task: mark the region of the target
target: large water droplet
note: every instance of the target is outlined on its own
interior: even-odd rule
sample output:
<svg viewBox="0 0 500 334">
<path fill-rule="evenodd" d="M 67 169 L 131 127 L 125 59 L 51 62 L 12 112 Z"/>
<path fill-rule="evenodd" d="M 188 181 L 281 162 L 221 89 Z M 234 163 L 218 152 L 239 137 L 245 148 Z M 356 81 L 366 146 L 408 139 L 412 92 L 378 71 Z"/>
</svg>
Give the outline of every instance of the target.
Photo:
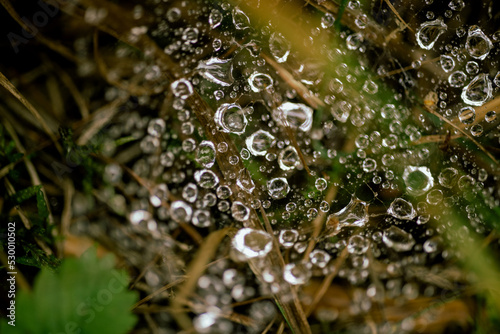
<svg viewBox="0 0 500 334">
<path fill-rule="evenodd" d="M 367 223 L 369 219 L 368 210 L 368 204 L 360 200 L 353 196 L 350 201 L 344 208 L 337 212 L 329 216 L 329 221 L 333 220 L 339 222 L 335 229 L 334 233 L 338 233 L 342 227 L 347 226 L 363 227 Z"/>
<path fill-rule="evenodd" d="M 482 60 L 486 58 L 490 51 L 494 47 L 491 41 L 478 26 L 474 25 L 469 28 L 465 47 L 468 53 L 474 58 Z"/>
<path fill-rule="evenodd" d="M 416 217 L 416 212 L 413 207 L 413 205 L 409 202 L 401 198 L 396 198 L 391 204 L 387 212 L 391 215 L 399 219 L 410 220 L 411 220 Z"/>
<path fill-rule="evenodd" d="M 366 253 L 369 247 L 370 243 L 370 241 L 362 236 L 358 235 L 355 235 L 350 238 L 348 243 L 347 246 L 347 251 L 351 254 L 360 255 Z"/>
<path fill-rule="evenodd" d="M 268 192 L 270 196 L 274 199 L 281 199 L 286 197 L 290 190 L 290 188 L 286 178 L 279 177 L 281 178 L 274 178 L 268 181 L 267 184 Z"/>
<path fill-rule="evenodd" d="M 476 106 L 480 106 L 484 104 L 488 100 L 492 97 L 492 84 L 486 73 L 482 73 L 478 75 L 465 87 L 463 89 L 461 96 L 464 102 L 468 104 Z"/>
<path fill-rule="evenodd" d="M 250 215 L 250 211 L 249 208 L 239 201 L 234 201 L 231 207 L 231 213 L 233 218 L 238 221 L 242 222 L 247 221 Z"/>
<path fill-rule="evenodd" d="M 403 179 L 405 183 L 407 191 L 410 195 L 417 196 L 424 194 L 432 188 L 434 183 L 432 175 L 428 167 L 422 167 L 408 166 L 404 171 L 403 175 Z"/>
<path fill-rule="evenodd" d="M 171 84 L 171 88 L 175 96 L 180 98 L 183 99 L 187 99 L 193 93 L 193 89 L 192 85 L 190 81 L 186 79 L 180 79 L 176 81 L 175 81 Z"/>
<path fill-rule="evenodd" d="M 209 22 L 211 29 L 214 29 L 220 25 L 222 21 L 223 17 L 223 16 L 219 10 L 215 9 L 213 9 L 210 13 L 209 18 Z"/>
<path fill-rule="evenodd" d="M 442 170 L 438 177 L 438 182 L 439 180 L 440 185 L 446 188 L 452 188 L 456 182 L 458 177 L 458 170 L 452 167 L 449 167 Z"/>
<path fill-rule="evenodd" d="M 454 59 L 450 56 L 446 55 L 441 55 L 440 62 L 440 64 L 442 68 L 445 72 L 450 72 L 455 67 L 455 63 Z"/>
<path fill-rule="evenodd" d="M 173 202 L 170 207 L 170 214 L 172 219 L 177 222 L 182 222 L 186 223 L 190 221 L 191 220 L 192 212 L 192 207 L 183 201 L 178 200 Z"/>
<path fill-rule="evenodd" d="M 330 261 L 331 257 L 328 253 L 323 250 L 318 249 L 313 251 L 312 251 L 309 256 L 310 260 L 311 263 L 316 266 L 320 268 L 325 268 L 329 261 Z"/>
<path fill-rule="evenodd" d="M 476 114 L 475 111 L 475 109 L 470 107 L 465 107 L 461 109 L 459 115 L 459 119 L 463 124 L 468 125 L 472 124 L 474 122 Z"/>
<path fill-rule="evenodd" d="M 206 79 L 216 84 L 223 86 L 230 86 L 234 81 L 232 74 L 233 67 L 232 63 L 232 59 L 220 59 L 216 57 L 213 57 L 205 61 L 200 61 L 196 69 L 199 74 Z"/>
<path fill-rule="evenodd" d="M 269 48 L 271 53 L 278 63 L 282 63 L 286 61 L 290 52 L 290 43 L 279 33 L 276 32 L 271 35 L 269 42 Z"/>
<path fill-rule="evenodd" d="M 249 228 L 243 228 L 238 231 L 233 238 L 232 245 L 238 253 L 240 260 L 246 260 L 254 258 L 258 258 L 266 256 L 272 249 L 272 236 L 267 233 L 263 231 L 256 230 Z"/>
<path fill-rule="evenodd" d="M 262 156 L 266 155 L 268 149 L 272 147 L 275 143 L 275 137 L 268 132 L 263 130 L 258 130 L 247 138 L 245 142 L 248 149 L 253 155 L 258 156 Z"/>
<path fill-rule="evenodd" d="M 278 156 L 278 163 L 281 169 L 284 170 L 290 170 L 296 167 L 300 164 L 300 159 L 298 154 L 296 150 L 293 146 L 289 146 L 280 151 L 280 152 Z"/>
<path fill-rule="evenodd" d="M 273 85 L 273 79 L 267 74 L 257 72 L 253 72 L 250 76 L 248 80 L 251 90 L 255 92 L 259 92 L 265 90 Z"/>
<path fill-rule="evenodd" d="M 238 135 L 244 133 L 245 130 L 248 123 L 243 109 L 239 105 L 235 104 L 225 103 L 220 106 L 217 110 L 214 117 L 216 123 L 220 128 L 222 132 L 238 134 Z"/>
<path fill-rule="evenodd" d="M 460 71 L 455 71 L 448 77 L 448 81 L 452 87 L 459 88 L 457 87 L 462 87 L 464 86 L 467 79 L 467 75 L 464 72 Z"/>
<path fill-rule="evenodd" d="M 415 243 L 413 236 L 409 233 L 395 226 L 392 226 L 385 230 L 384 230 L 382 239 L 385 245 L 399 252 L 403 251 L 407 251 L 411 250 Z"/>
<path fill-rule="evenodd" d="M 421 24 L 416 34 L 416 38 L 417 42 L 421 48 L 428 50 L 432 48 L 439 37 L 442 34 L 447 30 L 447 26 L 440 17 L 438 19 Z"/>
<path fill-rule="evenodd" d="M 284 266 L 283 273 L 283 277 L 285 281 L 292 285 L 301 285 L 307 283 L 307 282 L 311 276 L 310 265 L 309 263 L 290 263 Z"/>
<path fill-rule="evenodd" d="M 236 29 L 239 30 L 243 30 L 249 28 L 250 23 L 250 19 L 248 17 L 242 10 L 238 8 L 234 8 L 232 12 L 233 19 L 233 23 Z"/>
<path fill-rule="evenodd" d="M 281 230 L 279 235 L 278 240 L 281 246 L 285 248 L 291 248 L 295 243 L 298 239 L 299 235 L 298 231 L 294 229 L 288 229 L 284 230 Z"/>
<path fill-rule="evenodd" d="M 313 115 L 313 110 L 309 107 L 303 104 L 297 103 L 286 102 L 281 104 L 278 108 L 274 109 L 272 115 L 276 122 L 281 125 L 287 125 L 293 128 L 298 128 L 305 132 L 310 130 L 312 125 Z"/>
<path fill-rule="evenodd" d="M 216 155 L 215 145 L 210 141 L 204 140 L 199 145 L 196 151 L 196 155 L 195 159 L 202 167 L 207 168 L 211 168 L 213 165 L 215 161 Z"/>
<path fill-rule="evenodd" d="M 194 174 L 194 177 L 199 186 L 203 188 L 208 189 L 215 188 L 219 182 L 219 177 L 213 172 L 209 170 L 205 169 L 201 170 L 197 170 Z"/>
</svg>

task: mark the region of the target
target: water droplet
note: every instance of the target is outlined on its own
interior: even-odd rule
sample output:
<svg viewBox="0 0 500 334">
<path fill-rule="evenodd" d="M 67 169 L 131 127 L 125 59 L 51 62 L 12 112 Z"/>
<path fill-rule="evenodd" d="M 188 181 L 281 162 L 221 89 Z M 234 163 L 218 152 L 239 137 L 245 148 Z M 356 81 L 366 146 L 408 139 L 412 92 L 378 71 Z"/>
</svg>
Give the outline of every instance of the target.
<svg viewBox="0 0 500 334">
<path fill-rule="evenodd" d="M 476 124 L 471 127 L 470 130 L 472 136 L 477 137 L 481 136 L 483 132 L 483 128 L 480 124 Z"/>
<path fill-rule="evenodd" d="M 392 226 L 385 230 L 384 230 L 382 239 L 385 245 L 399 252 L 403 251 L 407 251 L 411 250 L 415 243 L 415 241 L 412 235 L 399 228 L 395 226 Z"/>
<path fill-rule="evenodd" d="M 244 132 L 248 123 L 243 109 L 239 105 L 235 104 L 225 103 L 220 106 L 217 110 L 214 117 L 216 123 L 220 128 L 221 132 L 231 133 L 240 135 Z"/>
<path fill-rule="evenodd" d="M 335 21 L 335 19 L 333 15 L 329 13 L 326 13 L 321 19 L 321 24 L 322 28 L 326 29 L 332 27 Z"/>
<path fill-rule="evenodd" d="M 292 247 L 298 239 L 299 235 L 298 231 L 294 229 L 288 229 L 284 230 L 281 230 L 279 234 L 278 240 L 280 244 L 280 245 L 287 249 Z"/>
<path fill-rule="evenodd" d="M 468 34 L 465 47 L 468 53 L 474 58 L 482 60 L 486 58 L 490 51 L 494 47 L 491 41 L 478 26 L 474 25 L 469 27 Z"/>
<path fill-rule="evenodd" d="M 426 199 L 427 203 L 434 205 L 438 204 L 442 201 L 443 197 L 443 194 L 441 190 L 437 189 L 433 189 L 427 194 Z"/>
<path fill-rule="evenodd" d="M 190 81 L 186 79 L 180 79 L 176 81 L 175 81 L 171 84 L 171 88 L 175 96 L 178 97 L 182 99 L 186 99 L 191 95 L 193 94 L 193 89 L 192 85 Z"/>
<path fill-rule="evenodd" d="M 182 39 L 183 40 L 189 43 L 194 44 L 198 41 L 198 38 L 199 32 L 197 28 L 189 27 L 190 28 L 186 28 L 183 32 Z"/>
<path fill-rule="evenodd" d="M 445 72 L 449 72 L 452 71 L 455 66 L 455 62 L 453 58 L 451 56 L 445 55 L 441 55 L 440 62 L 441 67 Z"/>
<path fill-rule="evenodd" d="M 367 158 L 363 160 L 363 162 L 362 167 L 364 172 L 368 172 L 366 173 L 372 172 L 376 169 L 377 165 L 377 163 L 374 159 L 370 158 Z"/>
<path fill-rule="evenodd" d="M 356 33 L 349 35 L 346 40 L 346 44 L 348 49 L 351 50 L 357 50 L 362 44 L 364 40 L 364 38 L 362 34 L 360 33 Z"/>
<path fill-rule="evenodd" d="M 208 189 L 215 188 L 219 182 L 219 177 L 213 172 L 209 170 L 205 169 L 201 170 L 197 170 L 194 174 L 194 177 L 199 186 L 203 188 Z"/>
<path fill-rule="evenodd" d="M 221 23 L 223 18 L 223 16 L 219 10 L 213 9 L 210 13 L 209 18 L 209 22 L 211 29 L 214 29 L 218 27 Z"/>
<path fill-rule="evenodd" d="M 467 79 L 467 75 L 464 72 L 460 71 L 455 71 L 448 77 L 448 81 L 452 87 L 458 88 L 464 86 Z"/>
<path fill-rule="evenodd" d="M 250 20 L 246 14 L 240 9 L 236 7 L 236 8 L 233 9 L 232 13 L 233 19 L 233 23 L 236 29 L 239 30 L 243 30 L 249 28 L 250 22 Z"/>
<path fill-rule="evenodd" d="M 438 178 L 440 185 L 446 188 L 452 188 L 456 182 L 457 181 L 458 173 L 459 175 L 458 170 L 452 167 L 448 167 L 448 168 L 443 169 L 439 175 Z"/>
<path fill-rule="evenodd" d="M 423 167 L 407 166 L 403 174 L 403 179 L 405 183 L 407 191 L 410 195 L 417 196 L 421 195 L 425 193 L 430 190 L 433 186 L 434 182 L 432 175 L 428 167 Z"/>
<path fill-rule="evenodd" d="M 151 120 L 148 125 L 148 129 L 147 130 L 150 135 L 155 137 L 159 137 L 165 132 L 166 124 L 164 120 L 159 118 L 157 118 Z"/>
<path fill-rule="evenodd" d="M 451 0 L 448 5 L 450 9 L 451 9 L 455 11 L 461 11 L 465 6 L 465 4 L 463 0 Z"/>
<path fill-rule="evenodd" d="M 177 222 L 182 222 L 187 223 L 191 220 L 192 214 L 192 207 L 183 201 L 178 200 L 173 202 L 172 203 L 170 207 L 170 214 L 172 219 Z"/>
<path fill-rule="evenodd" d="M 344 208 L 337 212 L 329 216 L 329 221 L 332 219 L 338 221 L 338 224 L 335 229 L 335 232 L 339 232 L 342 227 L 347 226 L 363 227 L 369 220 L 368 209 L 368 204 L 360 200 L 353 196 L 350 201 Z"/>
<path fill-rule="evenodd" d="M 210 211 L 206 210 L 195 210 L 193 214 L 192 220 L 192 224 L 197 227 L 204 228 L 211 226 L 213 223 L 213 221 L 210 214 Z"/>
<path fill-rule="evenodd" d="M 479 71 L 479 64 L 476 62 L 474 61 L 470 61 L 466 63 L 466 72 L 471 75 L 474 75 L 478 73 Z"/>
<path fill-rule="evenodd" d="M 197 200 L 198 193 L 198 189 L 196 185 L 193 183 L 189 183 L 185 185 L 182 192 L 182 197 L 187 201 L 193 203 Z"/>
<path fill-rule="evenodd" d="M 282 63 L 286 61 L 290 52 L 290 44 L 280 33 L 274 32 L 271 36 L 269 42 L 269 46 L 270 52 L 278 63 Z"/>
<path fill-rule="evenodd" d="M 416 38 L 417 42 L 421 48 L 428 50 L 432 48 L 439 37 L 442 34 L 447 30 L 447 26 L 440 17 L 438 19 L 421 24 L 416 34 Z"/>
<path fill-rule="evenodd" d="M 281 169 L 284 170 L 289 170 L 293 169 L 299 165 L 300 163 L 300 159 L 296 150 L 293 146 L 289 146 L 279 152 L 278 157 L 278 163 Z"/>
<path fill-rule="evenodd" d="M 492 110 L 493 111 L 488 111 L 485 116 L 485 118 L 486 122 L 491 123 L 495 121 L 497 117 L 496 112 Z"/>
<path fill-rule="evenodd" d="M 281 177 L 279 178 L 274 178 L 268 181 L 267 184 L 268 192 L 270 196 L 274 199 L 281 199 L 286 197 L 290 190 L 288 183 L 286 178 Z"/>
<path fill-rule="evenodd" d="M 472 124 L 474 122 L 475 118 L 475 112 L 474 108 L 469 107 L 465 107 L 461 109 L 459 115 L 459 119 L 463 124 L 468 125 Z"/>
<path fill-rule="evenodd" d="M 283 125 L 287 125 L 293 128 L 298 128 L 305 132 L 310 130 L 312 126 L 313 114 L 313 110 L 309 107 L 303 104 L 297 103 L 286 102 L 281 104 L 278 108 L 274 109 L 272 114 L 273 118 L 278 124 Z"/>
<path fill-rule="evenodd" d="M 250 212 L 249 208 L 239 201 L 234 201 L 231 207 L 231 211 L 232 217 L 236 220 L 240 222 L 243 222 L 249 219 L 250 213 Z"/>
<path fill-rule="evenodd" d="M 196 151 L 196 155 L 195 158 L 198 163 L 203 167 L 206 168 L 210 168 L 214 165 L 215 161 L 216 155 L 215 145 L 210 141 L 204 140 L 199 145 Z"/>
<path fill-rule="evenodd" d="M 284 266 L 283 273 L 283 277 L 285 281 L 292 285 L 301 285 L 307 283 L 307 282 L 311 276 L 310 267 L 310 263 L 290 263 Z"/>
<path fill-rule="evenodd" d="M 213 57 L 205 61 L 200 61 L 197 66 L 196 70 L 201 76 L 210 81 L 216 84 L 223 86 L 230 86 L 234 81 L 232 74 L 233 68 L 232 59 L 220 59 L 216 57 Z"/>
<path fill-rule="evenodd" d="M 257 72 L 253 72 L 250 76 L 248 80 L 251 90 L 255 92 L 259 92 L 265 90 L 273 85 L 273 79 L 267 74 Z"/>
<path fill-rule="evenodd" d="M 464 102 L 468 104 L 476 106 L 480 106 L 484 104 L 488 100 L 492 97 L 492 84 L 486 73 L 482 73 L 478 75 L 465 87 L 463 89 L 461 96 Z"/>
<path fill-rule="evenodd" d="M 268 132 L 263 130 L 258 130 L 247 138 L 245 142 L 248 149 L 254 156 L 262 156 L 266 155 L 268 149 L 272 147 L 276 143 L 275 137 Z"/>
<path fill-rule="evenodd" d="M 232 240 L 232 245 L 235 250 L 239 253 L 239 259 L 244 261 L 249 259 L 256 258 L 260 258 L 266 256 L 272 249 L 272 236 L 265 232 L 264 231 L 256 230 L 249 228 L 243 228 L 238 231 L 235 235 Z"/>
<path fill-rule="evenodd" d="M 314 265 L 320 268 L 325 268 L 329 261 L 330 261 L 331 257 L 328 253 L 323 250 L 316 249 L 318 250 L 313 250 L 309 255 L 310 262 Z"/>
<path fill-rule="evenodd" d="M 387 212 L 394 217 L 400 219 L 407 220 L 411 220 L 416 217 L 416 212 L 413 207 L 413 205 L 409 202 L 401 198 L 396 198 L 391 204 Z"/>
<path fill-rule="evenodd" d="M 317 190 L 322 191 L 326 189 L 328 184 L 326 180 L 327 179 L 321 178 L 317 178 L 315 182 L 315 186 Z"/>
<path fill-rule="evenodd" d="M 347 251 L 351 254 L 360 255 L 366 253 L 369 247 L 370 243 L 370 241 L 362 236 L 358 235 L 353 235 L 349 240 L 347 246 Z"/>
</svg>

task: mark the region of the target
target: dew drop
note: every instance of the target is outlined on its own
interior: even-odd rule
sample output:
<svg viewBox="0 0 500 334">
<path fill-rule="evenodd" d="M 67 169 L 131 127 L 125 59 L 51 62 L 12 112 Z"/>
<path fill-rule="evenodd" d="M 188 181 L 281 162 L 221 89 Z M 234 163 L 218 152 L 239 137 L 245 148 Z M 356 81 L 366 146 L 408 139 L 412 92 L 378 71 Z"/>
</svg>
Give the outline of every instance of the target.
<svg viewBox="0 0 500 334">
<path fill-rule="evenodd" d="M 231 207 L 231 212 L 232 216 L 236 221 L 243 222 L 248 220 L 250 215 L 250 211 L 249 208 L 239 201 L 234 201 Z"/>
<path fill-rule="evenodd" d="M 269 46 L 270 52 L 275 59 L 278 63 L 282 63 L 286 61 L 290 53 L 290 43 L 279 33 L 276 32 L 271 35 L 269 42 Z"/>
<path fill-rule="evenodd" d="M 492 84 L 486 73 L 482 73 L 478 75 L 465 87 L 463 89 L 461 96 L 464 103 L 476 106 L 480 106 L 484 104 L 488 100 L 492 97 Z"/>
<path fill-rule="evenodd" d="M 250 19 L 248 17 L 242 10 L 238 8 L 234 8 L 232 12 L 233 22 L 234 25 L 237 30 L 243 30 L 249 28 L 250 23 Z"/>
<path fill-rule="evenodd" d="M 416 34 L 416 38 L 417 42 L 421 48 L 428 50 L 432 48 L 439 37 L 442 34 L 447 30 L 447 26 L 440 17 L 438 19 L 421 24 Z"/>
<path fill-rule="evenodd" d="M 219 127 L 222 132 L 237 134 L 243 134 L 246 128 L 248 121 L 244 113 L 244 111 L 238 104 L 223 103 L 217 110 L 214 117 L 216 123 Z"/>
<path fill-rule="evenodd" d="M 405 183 L 407 191 L 410 195 L 417 196 L 421 195 L 425 193 L 430 190 L 433 186 L 434 182 L 432 175 L 428 167 L 423 167 L 407 166 L 403 174 L 403 179 Z"/>
<path fill-rule="evenodd" d="M 303 104 L 297 103 L 286 102 L 281 104 L 278 108 L 274 109 L 272 114 L 273 118 L 278 124 L 290 126 L 292 128 L 297 128 L 305 132 L 309 131 L 312 126 L 313 114 L 313 110 L 309 107 Z"/>
<path fill-rule="evenodd" d="M 259 92 L 265 90 L 273 85 L 273 79 L 267 74 L 257 72 L 253 72 L 250 76 L 248 80 L 249 85 L 253 92 Z"/>
<path fill-rule="evenodd" d="M 176 81 L 175 81 L 171 84 L 171 88 L 175 96 L 180 98 L 182 99 L 186 99 L 193 94 L 193 89 L 192 85 L 190 81 L 186 79 L 180 79 Z"/>
<path fill-rule="evenodd" d="M 411 220 L 416 217 L 416 212 L 413 207 L 413 205 L 409 202 L 401 198 L 396 198 L 391 204 L 387 212 L 394 217 L 400 219 L 407 220 Z"/>
<path fill-rule="evenodd" d="M 247 138 L 245 142 L 248 149 L 254 156 L 262 156 L 266 155 L 268 149 L 272 147 L 276 143 L 275 137 L 268 132 L 264 130 L 258 130 Z"/>
<path fill-rule="evenodd" d="M 286 178 L 281 177 L 279 178 L 274 178 L 268 181 L 267 183 L 267 187 L 269 195 L 274 199 L 281 199 L 286 197 L 290 190 L 290 188 L 288 182 Z"/>
<path fill-rule="evenodd" d="M 415 243 L 413 236 L 409 233 L 395 226 L 392 226 L 385 230 L 384 229 L 382 240 L 386 246 L 391 248 L 399 252 L 407 251 L 411 250 Z"/>
<path fill-rule="evenodd" d="M 272 236 L 267 233 L 263 231 L 256 230 L 249 228 L 243 228 L 238 231 L 235 235 L 232 240 L 232 245 L 235 250 L 239 253 L 241 260 L 248 260 L 254 258 L 260 258 L 266 256 L 272 249 Z"/>
<path fill-rule="evenodd" d="M 474 58 L 481 60 L 485 59 L 493 47 L 493 45 L 491 41 L 478 26 L 474 25 L 469 27 L 468 34 L 465 47 L 468 53 Z"/>
<path fill-rule="evenodd" d="M 210 168 L 214 165 L 215 161 L 216 155 L 215 145 L 210 141 L 204 140 L 198 146 L 195 157 L 196 161 L 203 167 L 206 168 Z"/>
</svg>

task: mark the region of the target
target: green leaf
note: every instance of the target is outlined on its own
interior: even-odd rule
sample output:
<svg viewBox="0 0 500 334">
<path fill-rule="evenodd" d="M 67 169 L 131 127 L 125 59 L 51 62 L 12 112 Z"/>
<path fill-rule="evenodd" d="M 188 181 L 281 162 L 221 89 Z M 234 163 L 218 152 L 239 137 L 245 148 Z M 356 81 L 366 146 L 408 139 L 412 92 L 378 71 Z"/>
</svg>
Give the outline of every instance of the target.
<svg viewBox="0 0 500 334">
<path fill-rule="evenodd" d="M 35 280 L 33 292 L 20 291 L 16 299 L 16 326 L 12 327 L 7 323 L 8 319 L 2 319 L 0 323 L 0 333 L 42 334 L 53 333 L 78 333 L 82 334 L 99 333 L 113 333 L 117 334 L 126 333 L 133 328 L 137 320 L 136 316 L 131 313 L 130 309 L 137 299 L 137 294 L 127 289 L 129 278 L 125 272 L 114 269 L 115 260 L 113 256 L 109 255 L 101 259 L 96 257 L 96 248 L 93 247 L 78 259 L 65 259 L 56 274 L 47 268 L 43 268 Z"/>
<path fill-rule="evenodd" d="M 41 220 L 45 221 L 49 215 L 49 213 L 46 201 L 43 193 L 41 189 L 41 187 L 37 192 L 36 194 L 37 204 L 38 213 Z"/>
<path fill-rule="evenodd" d="M 137 140 L 137 138 L 133 136 L 128 136 L 120 138 L 115 141 L 115 144 L 117 147 L 125 144 L 129 142 Z"/>
<path fill-rule="evenodd" d="M 30 187 L 17 191 L 11 198 L 11 199 L 15 204 L 19 204 L 32 197 L 36 195 L 37 193 L 41 188 L 41 186 L 30 186 Z"/>
</svg>

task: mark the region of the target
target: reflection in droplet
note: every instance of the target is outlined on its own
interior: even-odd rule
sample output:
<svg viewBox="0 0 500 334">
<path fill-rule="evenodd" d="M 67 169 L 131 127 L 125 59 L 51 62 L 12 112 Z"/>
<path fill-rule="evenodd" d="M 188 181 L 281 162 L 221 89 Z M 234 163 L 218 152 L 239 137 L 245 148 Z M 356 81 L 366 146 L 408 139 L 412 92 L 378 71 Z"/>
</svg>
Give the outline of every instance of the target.
<svg viewBox="0 0 500 334">
<path fill-rule="evenodd" d="M 465 87 L 463 89 L 461 96 L 464 102 L 468 104 L 476 106 L 480 106 L 484 104 L 488 100 L 492 97 L 492 84 L 486 73 L 482 73 L 478 75 Z"/>
<path fill-rule="evenodd" d="M 401 198 L 396 198 L 391 204 L 387 212 L 391 215 L 399 219 L 410 220 L 411 220 L 416 217 L 416 212 L 413 207 L 413 205 L 409 202 Z"/>
<path fill-rule="evenodd" d="M 468 53 L 474 58 L 482 60 L 486 58 L 490 51 L 494 47 L 491 41 L 478 26 L 474 25 L 469 27 L 468 34 L 465 47 Z"/>
<path fill-rule="evenodd" d="M 405 183 L 407 191 L 410 195 L 417 196 L 424 194 L 432 188 L 434 183 L 432 175 L 428 167 L 407 166 L 403 174 L 403 179 Z"/>
<path fill-rule="evenodd" d="M 275 137 L 268 132 L 264 130 L 258 130 L 247 138 L 245 142 L 248 149 L 254 156 L 262 156 L 266 155 L 268 149 L 272 147 L 275 143 Z"/>
<path fill-rule="evenodd" d="M 432 48 L 439 37 L 442 34 L 447 30 L 447 26 L 440 17 L 436 20 L 423 23 L 419 28 L 416 34 L 416 38 L 417 42 L 421 48 L 428 50 Z"/>
<path fill-rule="evenodd" d="M 272 249 L 272 236 L 267 233 L 263 231 L 256 230 L 249 228 L 243 228 L 238 231 L 235 235 L 232 240 L 232 245 L 235 250 L 239 252 L 242 260 L 246 260 L 259 257 L 263 257 L 269 253 Z"/>
<path fill-rule="evenodd" d="M 274 178 L 268 181 L 267 184 L 268 192 L 270 196 L 274 199 L 281 199 L 286 197 L 290 190 L 287 179 L 282 177 L 278 178 Z"/>
<path fill-rule="evenodd" d="M 413 236 L 409 233 L 395 226 L 392 226 L 385 230 L 384 230 L 382 239 L 385 245 L 399 252 L 407 251 L 411 250 L 415 243 Z"/>
<path fill-rule="evenodd" d="M 217 110 L 215 114 L 214 119 L 216 123 L 220 128 L 222 132 L 237 134 L 243 134 L 247 126 L 248 122 L 243 109 L 239 105 L 230 103 L 223 103 Z"/>
<path fill-rule="evenodd" d="M 298 128 L 305 132 L 310 130 L 312 126 L 313 114 L 313 110 L 309 107 L 303 104 L 297 103 L 285 102 L 277 108 L 273 110 L 272 117 L 280 124 L 289 126 L 293 128 Z"/>
</svg>

